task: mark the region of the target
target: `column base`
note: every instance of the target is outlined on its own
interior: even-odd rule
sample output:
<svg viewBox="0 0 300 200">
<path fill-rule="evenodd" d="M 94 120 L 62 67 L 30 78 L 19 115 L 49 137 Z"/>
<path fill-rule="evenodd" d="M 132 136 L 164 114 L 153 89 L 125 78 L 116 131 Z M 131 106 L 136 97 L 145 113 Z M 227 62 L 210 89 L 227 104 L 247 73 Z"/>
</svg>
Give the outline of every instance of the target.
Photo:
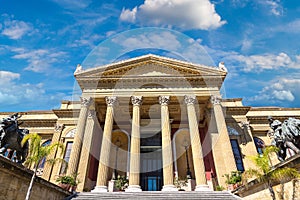
<svg viewBox="0 0 300 200">
<path fill-rule="evenodd" d="M 170 192 L 168 191 L 174 192 L 178 192 L 178 188 L 177 188 L 173 185 L 164 185 L 161 191 L 165 191 Z"/>
<path fill-rule="evenodd" d="M 103 192 L 108 192 L 108 187 L 106 186 L 97 186 L 92 190 L 90 191 L 92 192 L 96 192 L 94 193 L 100 192 L 98 193 Z"/>
<path fill-rule="evenodd" d="M 142 192 L 142 190 L 140 186 L 138 185 L 129 185 L 127 189 L 125 189 L 125 192 Z"/>
<path fill-rule="evenodd" d="M 197 185 L 195 189 L 195 191 L 212 191 L 212 189 L 208 187 L 210 186 L 206 185 Z"/>
</svg>

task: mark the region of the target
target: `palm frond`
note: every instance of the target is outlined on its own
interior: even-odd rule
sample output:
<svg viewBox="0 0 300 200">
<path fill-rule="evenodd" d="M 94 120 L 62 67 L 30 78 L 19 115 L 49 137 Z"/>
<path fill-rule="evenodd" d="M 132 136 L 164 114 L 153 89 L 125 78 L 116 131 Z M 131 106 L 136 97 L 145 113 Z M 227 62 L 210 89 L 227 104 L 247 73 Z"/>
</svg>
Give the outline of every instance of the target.
<svg viewBox="0 0 300 200">
<path fill-rule="evenodd" d="M 270 172 L 269 175 L 270 179 L 272 179 L 274 181 L 287 181 L 294 178 L 299 178 L 300 176 L 299 172 L 294 168 L 285 167 L 283 168 L 278 168 L 275 170 Z"/>
</svg>

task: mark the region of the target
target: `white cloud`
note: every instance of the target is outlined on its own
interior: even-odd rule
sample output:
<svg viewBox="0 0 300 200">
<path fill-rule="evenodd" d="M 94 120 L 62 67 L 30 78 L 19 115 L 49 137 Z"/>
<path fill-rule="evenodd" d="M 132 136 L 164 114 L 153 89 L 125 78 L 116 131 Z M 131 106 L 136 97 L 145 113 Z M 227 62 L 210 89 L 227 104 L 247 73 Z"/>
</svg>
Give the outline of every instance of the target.
<svg viewBox="0 0 300 200">
<path fill-rule="evenodd" d="M 277 55 L 275 54 L 269 54 L 253 55 L 247 56 L 239 54 L 235 52 L 235 54 L 227 55 L 226 59 L 231 61 L 232 62 L 237 61 L 245 64 L 243 68 L 244 71 L 248 72 L 252 71 L 253 72 L 260 72 L 264 70 L 269 70 L 281 68 L 283 67 L 288 68 L 293 68 L 295 69 L 300 68 L 300 63 L 297 59 L 294 61 L 285 53 L 282 52 Z"/>
<path fill-rule="evenodd" d="M 45 90 L 43 83 L 32 84 L 30 83 L 22 83 L 21 74 L 8 71 L 0 71 L 0 109 L 3 110 L 10 110 L 8 111 L 15 110 L 13 106 L 19 107 L 21 104 L 22 106 L 21 110 L 34 109 L 39 106 L 46 106 L 44 105 L 52 106 L 57 104 L 66 94 L 59 93 L 51 94 Z"/>
<path fill-rule="evenodd" d="M 297 20 L 294 20 L 286 24 L 280 24 L 280 26 L 270 29 L 277 32 L 296 33 L 300 33 L 300 19 L 295 19 Z"/>
<path fill-rule="evenodd" d="M 125 21 L 133 23 L 137 20 L 136 19 L 137 7 L 133 8 L 132 10 L 128 9 L 125 9 L 123 8 L 121 13 L 120 18 L 122 21 Z"/>
<path fill-rule="evenodd" d="M 130 10 L 131 9 L 123 9 L 119 19 L 123 21 L 134 22 L 138 22 L 142 24 L 159 26 L 170 27 L 178 27 L 185 30 L 194 29 L 201 29 L 206 30 L 211 29 L 215 29 L 221 26 L 227 22 L 222 20 L 220 16 L 215 10 L 215 6 L 208 0 L 188 0 L 184 1 L 174 0 L 145 0 L 143 4 Z"/>
<path fill-rule="evenodd" d="M 21 48 L 14 48 L 11 50 L 17 54 L 11 57 L 17 59 L 22 59 L 26 60 L 28 64 L 25 70 L 37 72 L 42 73 L 49 73 L 49 69 L 53 72 L 52 70 L 56 68 L 56 67 L 50 69 L 51 66 L 57 63 L 58 63 L 62 62 L 65 58 L 66 57 L 66 53 L 62 51 L 58 51 L 54 49 L 47 49 L 29 50 Z"/>
<path fill-rule="evenodd" d="M 23 21 L 15 20 L 6 15 L 1 16 L 4 18 L 6 18 L 3 23 L 0 27 L 0 31 L 2 25 L 2 29 L 1 34 L 6 36 L 10 38 L 11 39 L 19 39 L 23 37 L 26 34 L 32 31 L 33 30 L 32 25 Z"/>
<path fill-rule="evenodd" d="M 75 0 L 77 1 L 71 0 L 51 0 L 54 2 L 65 8 L 70 9 L 82 9 L 88 7 L 91 2 L 91 0 Z"/>
<path fill-rule="evenodd" d="M 20 78 L 20 74 L 19 73 L 15 73 L 8 71 L 0 71 L 0 85 L 4 85 L 3 86 L 13 80 L 18 79 Z"/>
<path fill-rule="evenodd" d="M 283 9 L 281 5 L 280 4 L 280 0 L 258 0 L 257 2 L 261 4 L 267 8 L 271 14 L 278 16 L 282 15 L 283 11 Z"/>
<path fill-rule="evenodd" d="M 181 45 L 176 36 L 170 32 L 166 31 L 162 31 L 158 33 L 154 33 L 150 32 L 149 33 L 145 32 L 144 34 L 125 38 L 123 37 L 114 38 L 111 40 L 115 43 L 119 44 L 126 49 L 140 49 L 141 47 L 146 48 L 169 49 L 167 50 L 177 51 L 181 46 Z"/>
<path fill-rule="evenodd" d="M 293 77 L 289 77 L 287 78 L 277 78 L 269 82 L 267 86 L 266 86 L 255 96 L 251 98 L 249 98 L 249 101 L 257 102 L 259 101 L 268 102 L 275 105 L 277 104 L 281 104 L 285 102 L 290 102 L 299 101 L 300 99 L 300 89 L 299 87 L 300 83 L 300 79 L 298 78 Z"/>
</svg>

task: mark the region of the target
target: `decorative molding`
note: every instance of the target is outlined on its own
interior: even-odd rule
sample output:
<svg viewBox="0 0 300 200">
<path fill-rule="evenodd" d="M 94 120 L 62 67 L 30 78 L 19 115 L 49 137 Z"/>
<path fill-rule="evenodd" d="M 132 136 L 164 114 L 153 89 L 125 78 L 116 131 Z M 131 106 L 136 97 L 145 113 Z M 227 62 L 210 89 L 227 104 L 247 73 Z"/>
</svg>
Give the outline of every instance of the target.
<svg viewBox="0 0 300 200">
<path fill-rule="evenodd" d="M 55 132 L 61 132 L 63 130 L 64 126 L 64 124 L 57 124 L 59 123 L 55 124 L 54 129 Z"/>
<path fill-rule="evenodd" d="M 159 103 L 162 105 L 168 105 L 170 101 L 170 96 L 159 96 Z"/>
<path fill-rule="evenodd" d="M 65 137 L 68 138 L 74 138 L 75 135 L 77 130 L 75 127 L 74 129 L 70 130 L 66 135 Z"/>
<path fill-rule="evenodd" d="M 131 101 L 134 106 L 140 106 L 142 103 L 142 96 L 131 96 Z"/>
<path fill-rule="evenodd" d="M 83 97 L 80 97 L 81 105 L 85 107 L 89 107 L 92 103 L 93 99 L 91 97 L 87 98 Z"/>
<path fill-rule="evenodd" d="M 221 99 L 220 97 L 213 95 L 211 95 L 210 102 L 214 105 L 220 105 Z"/>
<path fill-rule="evenodd" d="M 247 130 L 248 129 L 250 128 L 250 122 L 248 121 L 241 121 L 242 128 Z"/>
<path fill-rule="evenodd" d="M 107 106 L 114 106 L 117 102 L 117 97 L 115 96 L 109 96 L 111 97 L 106 96 L 105 99 Z"/>
<path fill-rule="evenodd" d="M 196 102 L 196 96 L 192 95 L 194 96 L 190 95 L 185 95 L 184 98 L 185 103 L 188 105 L 195 104 Z"/>
</svg>

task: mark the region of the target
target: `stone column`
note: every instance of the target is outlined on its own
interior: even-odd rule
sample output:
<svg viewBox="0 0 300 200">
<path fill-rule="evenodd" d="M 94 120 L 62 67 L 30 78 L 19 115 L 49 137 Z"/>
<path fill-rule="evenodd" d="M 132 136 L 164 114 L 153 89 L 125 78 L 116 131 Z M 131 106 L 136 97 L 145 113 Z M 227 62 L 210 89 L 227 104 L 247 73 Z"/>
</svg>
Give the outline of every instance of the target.
<svg viewBox="0 0 300 200">
<path fill-rule="evenodd" d="M 164 185 L 162 191 L 178 191 L 178 189 L 174 186 L 173 181 L 173 175 L 174 177 L 173 170 L 173 158 L 172 154 L 171 137 L 171 132 L 169 116 L 168 103 L 169 105 L 169 96 L 159 96 L 159 102 L 161 105 L 161 116 L 162 136 L 162 151 L 163 171 L 163 179 Z"/>
<path fill-rule="evenodd" d="M 185 96 L 184 100 L 187 105 L 187 109 L 189 128 L 191 144 L 193 157 L 194 169 L 196 181 L 196 187 L 195 191 L 197 191 L 210 190 L 207 184 L 207 180 L 206 180 L 204 163 L 203 158 L 201 142 L 199 132 L 198 122 L 195 109 L 196 97 L 194 96 Z"/>
<path fill-rule="evenodd" d="M 83 139 L 84 135 L 87 117 L 89 108 L 92 102 L 92 98 L 90 97 L 88 98 L 80 97 L 81 101 L 81 108 L 78 121 L 77 124 L 77 132 L 75 135 L 75 136 L 71 152 L 70 160 L 69 160 L 67 172 L 68 175 L 72 175 L 78 172 L 77 171 L 80 156 Z"/>
<path fill-rule="evenodd" d="M 132 96 L 131 99 L 133 106 L 132 127 L 131 140 L 130 165 L 129 186 L 125 191 L 128 192 L 138 192 L 142 191 L 140 185 L 140 133 L 140 106 L 142 103 L 142 96 Z"/>
<path fill-rule="evenodd" d="M 96 122 L 97 124 L 97 117 L 96 112 L 94 109 L 90 109 L 92 110 L 89 110 L 88 116 L 86 124 L 85 134 L 81 152 L 81 154 L 78 169 L 78 180 L 80 180 L 80 182 L 77 187 L 77 191 L 83 191 L 83 190 L 88 184 L 88 173 L 90 165 L 90 160 L 92 143 L 95 137 L 94 136 L 95 133 L 94 128 Z"/>
<path fill-rule="evenodd" d="M 54 181 L 54 178 L 56 179 L 58 177 L 54 177 L 54 173 L 51 172 L 53 172 L 53 168 L 58 168 L 56 167 L 58 166 L 54 167 L 55 163 L 54 165 L 48 162 L 46 162 L 44 168 L 42 177 L 46 180 L 50 181 Z M 64 128 L 64 124 L 61 124 L 57 123 L 54 128 L 54 132 L 51 143 L 59 142 L 61 137 L 62 132 Z M 58 150 L 58 148 L 54 148 L 56 149 L 48 156 L 47 155 L 47 160 L 56 158 Z"/>
<path fill-rule="evenodd" d="M 230 174 L 231 171 L 233 171 L 237 170 L 233 153 L 228 132 L 226 123 L 221 104 L 220 103 L 220 98 L 215 96 L 211 96 L 212 111 L 212 119 L 211 126 L 212 126 L 216 127 L 214 128 L 216 132 L 211 132 L 212 138 L 212 149 L 214 161 L 217 177 L 219 184 L 220 185 L 225 185 L 226 177 L 225 179 L 224 174 Z"/>
<path fill-rule="evenodd" d="M 103 134 L 101 150 L 99 164 L 98 169 L 98 173 L 96 186 L 92 192 L 106 192 L 108 191 L 107 184 L 109 167 L 111 144 L 112 133 L 113 123 L 114 107 L 112 107 L 116 104 L 117 100 L 117 97 L 106 97 L 107 110 L 106 113 L 104 129 Z"/>
</svg>

